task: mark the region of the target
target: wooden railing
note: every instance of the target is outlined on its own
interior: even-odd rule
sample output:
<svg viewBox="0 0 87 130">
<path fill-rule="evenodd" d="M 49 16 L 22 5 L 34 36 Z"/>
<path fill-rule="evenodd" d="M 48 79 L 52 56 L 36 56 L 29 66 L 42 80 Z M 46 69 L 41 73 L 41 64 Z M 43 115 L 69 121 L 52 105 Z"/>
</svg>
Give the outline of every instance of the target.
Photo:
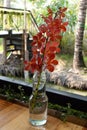
<svg viewBox="0 0 87 130">
<path fill-rule="evenodd" d="M 24 19 L 24 10 L 22 9 L 17 9 L 13 8 L 3 7 L 0 6 L 0 31 L 3 30 L 8 30 L 12 29 L 13 30 L 20 31 L 25 29 L 24 24 L 25 21 L 26 21 L 26 31 L 32 33 L 30 34 L 35 33 L 38 31 L 38 27 L 35 19 L 31 11 L 29 10 L 27 10 L 25 11 L 26 15 L 26 20 L 25 20 Z"/>
<path fill-rule="evenodd" d="M 17 9 L 13 8 L 3 7 L 0 6 L 0 38 L 4 38 L 3 47 L 4 59 L 3 57 L 4 61 L 5 62 L 7 58 L 7 52 L 20 51 L 21 54 L 23 59 L 25 59 L 25 47 L 26 45 L 29 52 L 30 55 L 31 51 L 31 45 L 30 45 L 32 41 L 32 36 L 38 32 L 38 26 L 34 17 L 31 11 L 29 10 Z M 27 43 L 25 43 L 25 39 L 27 39 Z M 10 32 L 12 33 L 9 33 Z"/>
</svg>

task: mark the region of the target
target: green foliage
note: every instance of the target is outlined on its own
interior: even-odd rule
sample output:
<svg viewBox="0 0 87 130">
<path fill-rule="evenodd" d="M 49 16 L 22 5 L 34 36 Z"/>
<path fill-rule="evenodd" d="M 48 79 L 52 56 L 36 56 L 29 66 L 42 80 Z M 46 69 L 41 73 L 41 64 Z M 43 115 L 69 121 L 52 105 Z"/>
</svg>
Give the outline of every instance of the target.
<svg viewBox="0 0 87 130">
<path fill-rule="evenodd" d="M 73 56 L 74 55 L 66 54 L 59 54 L 55 57 L 58 59 L 61 59 L 62 61 L 66 61 L 67 63 L 72 62 Z"/>
<path fill-rule="evenodd" d="M 72 4 L 68 1 L 70 0 L 60 0 L 62 1 L 55 0 L 51 0 L 51 1 L 48 5 L 47 3 L 47 2 L 43 0 L 44 1 L 36 1 L 35 3 L 33 2 L 35 7 L 36 7 L 34 11 L 34 16 L 36 20 L 38 25 L 41 25 L 43 23 L 43 19 L 41 18 L 41 14 L 47 15 L 45 14 L 47 14 L 46 10 L 47 6 L 49 6 L 54 12 L 55 13 L 58 11 L 60 7 L 67 7 L 66 16 L 66 18 L 69 23 L 67 27 L 67 31 L 64 35 L 63 33 L 63 38 L 61 42 L 61 46 L 60 44 L 63 53 L 66 53 L 73 54 L 74 50 L 75 36 L 74 37 L 76 22 L 77 22 L 77 18 L 78 8 L 77 4 Z"/>
<path fill-rule="evenodd" d="M 61 120 L 65 121 L 68 114 L 69 115 L 73 115 L 82 119 L 87 119 L 87 113 L 73 109 L 71 108 L 71 104 L 69 103 L 68 102 L 67 107 L 64 107 L 57 104 L 53 104 L 49 103 L 48 107 L 51 109 L 57 110 L 57 111 L 61 112 L 61 118 L 60 116 Z"/>
<path fill-rule="evenodd" d="M 2 87 L 4 88 L 0 87 L 0 95 L 3 95 L 7 97 L 7 100 L 15 100 L 16 99 L 26 103 L 28 102 L 28 98 L 29 98 L 26 94 L 25 96 L 25 92 L 22 86 L 18 86 L 18 88 L 13 88 L 9 85 L 10 86 L 6 86 Z"/>
<path fill-rule="evenodd" d="M 49 3 L 44 0 L 40 1 L 36 0 L 38 1 L 35 1 L 35 4 L 33 1 L 33 3 L 35 7 L 34 13 L 35 12 L 34 14 L 36 15 L 34 15 L 36 20 L 38 24 L 39 25 L 43 23 L 43 21 L 40 16 L 42 14 L 46 15 L 47 12 L 46 11 L 47 6 L 48 6 L 56 13 L 60 7 L 67 7 L 68 11 L 67 9 L 66 16 L 69 22 L 68 30 L 74 32 L 75 27 L 77 20 L 77 14 L 78 8 L 77 4 L 72 4 L 68 1 L 70 0 L 60 0 L 62 1 L 58 0 L 60 1 L 56 0 L 51 0 L 50 3 Z"/>
<path fill-rule="evenodd" d="M 69 0 L 64 0 L 58 1 L 54 0 L 56 1 L 52 3 L 54 4 L 50 5 L 52 9 L 56 12 L 57 11 L 59 7 L 67 7 L 66 17 L 67 17 L 69 23 L 68 27 L 68 31 L 73 32 L 74 32 L 75 27 L 77 20 L 77 5 L 76 4 L 72 5 L 69 3 Z M 73 9 L 74 9 L 74 10 L 73 11 Z"/>
<path fill-rule="evenodd" d="M 63 37 L 60 44 L 61 48 L 61 52 L 67 54 L 73 54 L 74 52 L 74 46 L 75 38 L 74 33 L 69 32 L 67 31 L 63 36 Z"/>
</svg>

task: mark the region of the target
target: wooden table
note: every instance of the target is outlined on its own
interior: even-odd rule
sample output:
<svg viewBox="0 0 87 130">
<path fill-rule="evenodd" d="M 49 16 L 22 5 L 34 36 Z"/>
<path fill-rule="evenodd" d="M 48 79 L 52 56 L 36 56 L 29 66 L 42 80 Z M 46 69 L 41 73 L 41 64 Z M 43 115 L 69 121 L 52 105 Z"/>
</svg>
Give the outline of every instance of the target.
<svg viewBox="0 0 87 130">
<path fill-rule="evenodd" d="M 66 122 L 65 123 L 58 119 L 54 117 L 48 115 L 48 120 L 46 125 L 39 127 L 35 127 L 30 125 L 28 121 L 29 117 L 29 112 L 28 108 L 25 107 L 14 103 L 9 102 L 5 100 L 0 99 L 0 130 L 87 130 L 87 128 L 80 126 L 77 125 L 72 123 Z"/>
</svg>

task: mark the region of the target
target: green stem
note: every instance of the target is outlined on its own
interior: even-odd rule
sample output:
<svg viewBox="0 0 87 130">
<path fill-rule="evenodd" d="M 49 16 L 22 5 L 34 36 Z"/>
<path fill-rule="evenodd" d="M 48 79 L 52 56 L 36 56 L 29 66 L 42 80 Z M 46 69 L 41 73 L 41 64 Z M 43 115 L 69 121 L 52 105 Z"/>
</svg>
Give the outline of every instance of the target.
<svg viewBox="0 0 87 130">
<path fill-rule="evenodd" d="M 43 68 L 44 62 L 43 64 L 44 60 L 46 48 L 46 44 L 44 50 L 42 61 L 42 63 L 43 63 L 41 68 L 39 77 L 38 82 L 36 86 L 35 91 L 33 93 L 33 97 L 34 95 L 33 99 L 32 110 L 33 110 L 35 106 L 36 98 L 38 94 L 39 84 L 40 86 L 41 75 Z M 47 37 L 46 42 L 47 44 L 48 39 Z"/>
<path fill-rule="evenodd" d="M 40 75 L 38 79 L 38 83 L 37 84 L 34 92 L 33 93 L 33 102 L 31 108 L 32 106 L 32 110 L 33 110 L 35 106 L 36 98 L 38 94 L 39 85 L 40 85 L 41 73 L 40 74 Z"/>
</svg>

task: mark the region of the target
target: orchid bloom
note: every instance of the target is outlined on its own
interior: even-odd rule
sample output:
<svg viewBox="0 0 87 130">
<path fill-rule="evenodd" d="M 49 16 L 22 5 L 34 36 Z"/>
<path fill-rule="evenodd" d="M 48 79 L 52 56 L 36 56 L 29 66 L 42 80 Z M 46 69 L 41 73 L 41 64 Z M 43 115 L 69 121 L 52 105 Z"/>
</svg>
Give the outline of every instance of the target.
<svg viewBox="0 0 87 130">
<path fill-rule="evenodd" d="M 47 69 L 51 72 L 55 71 L 54 70 L 55 65 L 59 64 L 58 63 L 58 62 L 55 58 L 56 53 L 59 53 L 60 51 L 59 45 L 60 43 L 61 38 L 62 40 L 62 36 L 61 34 L 66 31 L 66 27 L 68 24 L 68 22 L 64 22 L 63 19 L 65 16 L 65 14 L 66 8 L 61 8 L 59 9 L 59 13 L 56 19 L 54 16 L 53 12 L 49 7 L 48 9 L 48 15 L 47 17 L 43 16 L 41 17 L 43 18 L 45 23 L 40 26 L 39 28 L 39 32 L 34 36 L 33 35 L 32 49 L 32 53 L 33 55 L 30 61 L 25 61 L 25 70 L 28 70 L 32 72 L 33 73 L 37 70 L 39 72 L 41 72 L 43 68 L 44 70 Z"/>
</svg>

